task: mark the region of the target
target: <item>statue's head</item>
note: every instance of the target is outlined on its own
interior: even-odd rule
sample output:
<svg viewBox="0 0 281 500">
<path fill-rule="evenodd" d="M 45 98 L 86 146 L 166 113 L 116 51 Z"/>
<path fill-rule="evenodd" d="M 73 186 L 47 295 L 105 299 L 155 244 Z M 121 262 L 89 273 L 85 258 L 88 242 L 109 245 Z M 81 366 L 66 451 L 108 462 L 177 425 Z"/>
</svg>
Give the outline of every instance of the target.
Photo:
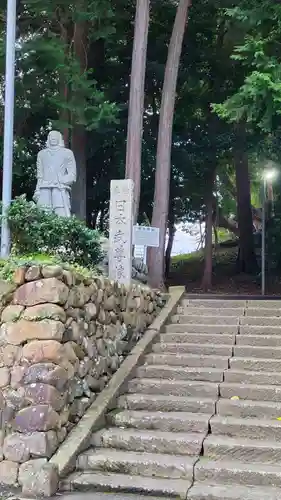
<svg viewBox="0 0 281 500">
<path fill-rule="evenodd" d="M 47 143 L 48 144 L 46 144 L 48 148 L 57 147 L 64 147 L 64 143 L 63 138 L 61 133 L 57 131 L 52 131 L 48 134 Z"/>
</svg>

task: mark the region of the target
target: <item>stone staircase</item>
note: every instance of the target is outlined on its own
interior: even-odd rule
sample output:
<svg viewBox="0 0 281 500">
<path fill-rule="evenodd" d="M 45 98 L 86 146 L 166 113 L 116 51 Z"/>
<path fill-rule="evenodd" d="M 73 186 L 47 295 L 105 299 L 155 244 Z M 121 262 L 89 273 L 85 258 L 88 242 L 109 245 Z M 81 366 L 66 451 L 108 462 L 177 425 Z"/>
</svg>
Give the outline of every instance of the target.
<svg viewBox="0 0 281 500">
<path fill-rule="evenodd" d="M 178 308 L 178 312 L 153 346 L 152 352 L 148 354 L 143 365 L 137 369 L 136 377 L 129 382 L 127 393 L 119 398 L 118 407 L 107 416 L 108 427 L 93 434 L 89 449 L 77 457 L 76 472 L 62 482 L 62 489 L 136 493 L 129 498 L 144 498 L 140 494 L 158 497 L 197 500 L 281 500 L 281 301 L 184 300 Z"/>
</svg>

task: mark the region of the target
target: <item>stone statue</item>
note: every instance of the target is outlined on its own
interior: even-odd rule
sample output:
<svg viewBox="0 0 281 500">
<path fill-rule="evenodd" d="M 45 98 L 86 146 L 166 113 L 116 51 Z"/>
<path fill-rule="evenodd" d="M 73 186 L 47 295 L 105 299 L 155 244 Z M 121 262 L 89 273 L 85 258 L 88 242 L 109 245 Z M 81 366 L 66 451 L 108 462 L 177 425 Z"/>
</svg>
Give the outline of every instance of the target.
<svg viewBox="0 0 281 500">
<path fill-rule="evenodd" d="M 72 184 L 76 181 L 76 164 L 73 152 L 65 147 L 61 133 L 57 131 L 51 131 L 48 136 L 46 147 L 38 153 L 37 160 L 37 183 L 34 195 L 34 199 L 39 206 L 47 207 L 52 210 L 58 215 L 68 217 L 71 215 L 71 206 L 70 197 Z"/>
</svg>

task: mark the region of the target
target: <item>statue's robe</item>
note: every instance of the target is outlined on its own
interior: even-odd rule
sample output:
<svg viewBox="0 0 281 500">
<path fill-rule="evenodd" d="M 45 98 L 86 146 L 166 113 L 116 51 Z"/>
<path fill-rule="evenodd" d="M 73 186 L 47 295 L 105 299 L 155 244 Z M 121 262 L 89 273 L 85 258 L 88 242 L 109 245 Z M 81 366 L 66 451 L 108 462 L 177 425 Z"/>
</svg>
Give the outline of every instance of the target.
<svg viewBox="0 0 281 500">
<path fill-rule="evenodd" d="M 72 151 L 63 147 L 50 148 L 40 151 L 37 157 L 37 183 L 34 197 L 38 205 L 52 209 L 58 215 L 68 217 L 71 215 L 71 205 L 70 198 L 71 186 L 76 180 L 76 162 Z"/>
</svg>

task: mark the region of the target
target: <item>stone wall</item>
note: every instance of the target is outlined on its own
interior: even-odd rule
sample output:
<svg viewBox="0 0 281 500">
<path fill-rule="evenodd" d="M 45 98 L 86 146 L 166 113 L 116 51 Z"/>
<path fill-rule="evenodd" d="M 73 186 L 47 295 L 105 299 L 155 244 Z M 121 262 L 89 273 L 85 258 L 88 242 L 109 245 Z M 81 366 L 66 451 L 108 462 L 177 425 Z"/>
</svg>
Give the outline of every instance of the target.
<svg viewBox="0 0 281 500">
<path fill-rule="evenodd" d="M 105 386 L 147 326 L 151 323 L 163 305 L 161 294 L 136 286 L 128 289 L 101 277 L 87 278 L 57 266 L 32 266 L 16 270 L 13 283 L 0 282 L 1 314 L 0 343 L 0 413 L 1 419 L 0 442 L 0 485 L 22 485 L 27 478 L 30 482 L 31 472 L 38 467 L 38 472 L 63 441 L 68 433 Z"/>
</svg>

